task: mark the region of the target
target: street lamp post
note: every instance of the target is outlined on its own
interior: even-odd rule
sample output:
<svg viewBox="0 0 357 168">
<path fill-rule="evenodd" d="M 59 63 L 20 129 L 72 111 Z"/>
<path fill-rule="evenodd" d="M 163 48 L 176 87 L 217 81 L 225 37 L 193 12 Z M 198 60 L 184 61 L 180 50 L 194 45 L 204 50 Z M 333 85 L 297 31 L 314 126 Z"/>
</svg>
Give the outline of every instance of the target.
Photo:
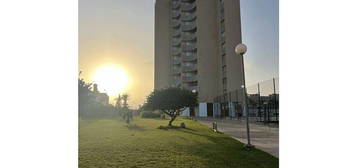
<svg viewBox="0 0 357 168">
<path fill-rule="evenodd" d="M 196 89 L 193 89 L 191 92 L 196 95 L 198 95 L 198 93 Z M 189 107 L 189 112 L 190 114 L 189 115 L 191 116 L 191 109 Z M 196 109 L 195 111 L 195 108 L 193 110 L 195 114 Z"/>
<path fill-rule="evenodd" d="M 244 94 L 244 109 L 246 116 L 246 122 L 247 140 L 247 144 L 244 146 L 249 147 L 255 147 L 251 144 L 250 140 L 250 136 L 249 121 L 249 117 L 248 102 L 248 98 L 247 93 L 245 80 L 244 63 L 243 55 L 247 52 L 247 46 L 243 44 L 238 44 L 235 49 L 236 54 L 241 57 L 242 76 L 243 80 L 243 85 L 241 86 L 243 90 Z"/>
</svg>

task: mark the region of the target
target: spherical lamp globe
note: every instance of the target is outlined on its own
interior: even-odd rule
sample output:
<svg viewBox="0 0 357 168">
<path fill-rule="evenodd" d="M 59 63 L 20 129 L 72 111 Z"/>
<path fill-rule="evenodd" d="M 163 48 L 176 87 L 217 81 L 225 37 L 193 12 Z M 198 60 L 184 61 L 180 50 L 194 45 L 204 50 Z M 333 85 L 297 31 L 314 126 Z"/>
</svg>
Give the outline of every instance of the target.
<svg viewBox="0 0 357 168">
<path fill-rule="evenodd" d="M 245 54 L 247 51 L 247 46 L 244 44 L 238 44 L 235 49 L 236 54 L 241 55 Z"/>
</svg>

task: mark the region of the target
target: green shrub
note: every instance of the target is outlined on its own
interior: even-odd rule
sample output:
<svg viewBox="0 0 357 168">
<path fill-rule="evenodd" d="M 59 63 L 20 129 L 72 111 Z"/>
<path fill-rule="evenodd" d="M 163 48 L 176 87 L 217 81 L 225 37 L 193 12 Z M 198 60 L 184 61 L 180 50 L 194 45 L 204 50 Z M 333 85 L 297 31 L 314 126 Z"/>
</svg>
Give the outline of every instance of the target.
<svg viewBox="0 0 357 168">
<path fill-rule="evenodd" d="M 144 118 L 160 118 L 161 116 L 161 114 L 156 112 L 149 111 L 145 111 L 141 113 L 141 117 Z"/>
</svg>

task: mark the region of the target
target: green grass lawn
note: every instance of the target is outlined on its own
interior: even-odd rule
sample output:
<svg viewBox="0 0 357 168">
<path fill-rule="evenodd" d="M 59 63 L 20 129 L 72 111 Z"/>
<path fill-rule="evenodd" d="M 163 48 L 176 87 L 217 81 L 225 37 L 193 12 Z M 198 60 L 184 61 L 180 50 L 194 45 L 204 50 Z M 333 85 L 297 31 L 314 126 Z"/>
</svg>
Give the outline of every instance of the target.
<svg viewBox="0 0 357 168">
<path fill-rule="evenodd" d="M 143 119 L 136 118 L 129 126 L 121 120 L 81 120 L 79 128 L 79 167 L 82 168 L 207 168 L 278 168 L 278 159 L 268 153 L 255 149 L 247 149 L 243 147 L 243 144 L 223 134 L 216 133 L 212 132 L 209 128 L 195 121 L 179 118 L 173 123 L 178 126 L 180 122 L 185 122 L 187 129 L 157 129 L 161 125 L 166 126 L 169 120 Z"/>
</svg>

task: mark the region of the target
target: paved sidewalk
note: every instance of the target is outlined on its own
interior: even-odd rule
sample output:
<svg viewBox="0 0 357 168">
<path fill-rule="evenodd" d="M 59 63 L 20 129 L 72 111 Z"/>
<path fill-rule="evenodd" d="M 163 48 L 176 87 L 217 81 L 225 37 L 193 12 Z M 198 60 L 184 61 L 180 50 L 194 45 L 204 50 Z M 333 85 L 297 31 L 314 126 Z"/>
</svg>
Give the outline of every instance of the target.
<svg viewBox="0 0 357 168">
<path fill-rule="evenodd" d="M 276 126 L 272 126 L 264 125 L 260 123 L 252 122 L 250 125 L 250 132 L 251 142 L 255 147 L 271 154 L 279 158 L 279 128 Z M 212 123 L 213 121 L 217 122 L 218 130 L 219 131 L 224 133 L 243 143 L 247 143 L 246 137 L 246 124 L 244 119 L 239 120 L 235 119 L 234 120 L 228 119 L 224 119 L 202 118 L 195 118 L 200 122 L 212 128 Z"/>
</svg>

